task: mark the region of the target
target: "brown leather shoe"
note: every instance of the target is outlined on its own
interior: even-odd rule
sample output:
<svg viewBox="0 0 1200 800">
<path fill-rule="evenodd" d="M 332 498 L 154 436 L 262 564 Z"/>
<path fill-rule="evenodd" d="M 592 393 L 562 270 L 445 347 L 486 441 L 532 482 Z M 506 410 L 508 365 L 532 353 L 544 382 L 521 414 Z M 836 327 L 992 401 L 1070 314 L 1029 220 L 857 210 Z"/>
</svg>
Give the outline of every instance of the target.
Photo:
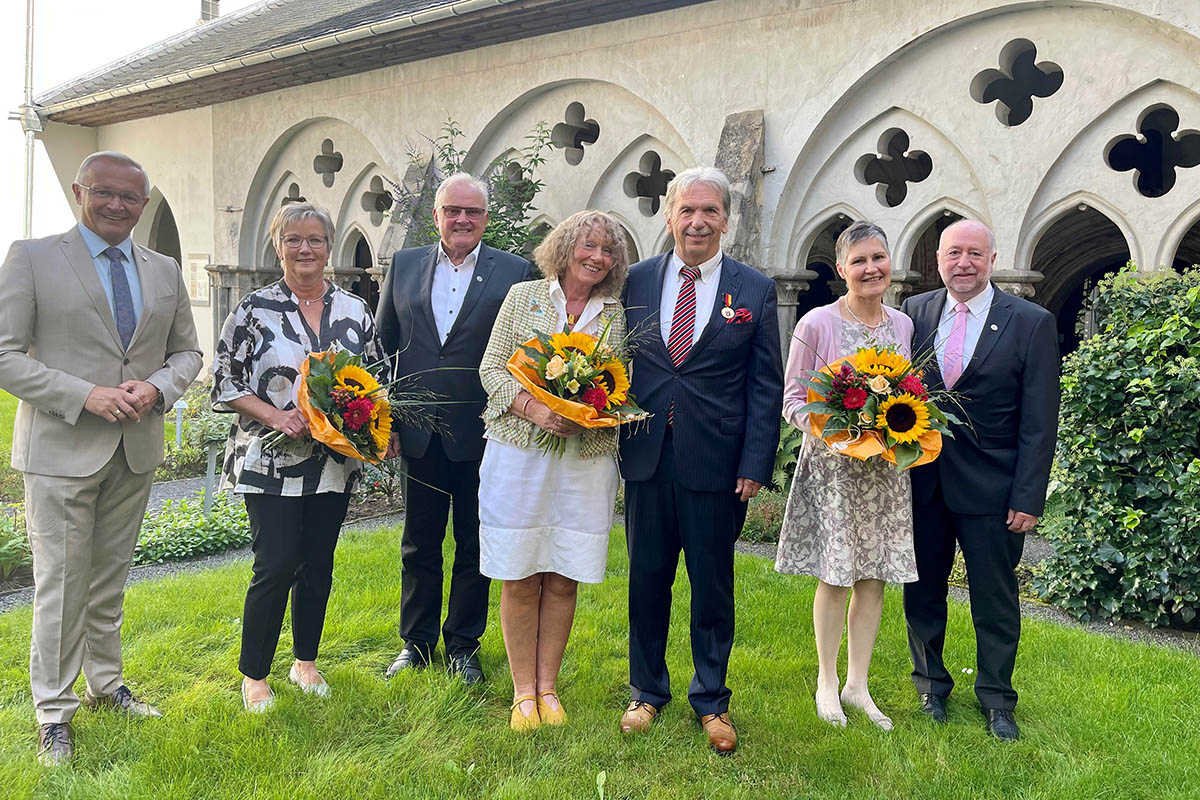
<svg viewBox="0 0 1200 800">
<path fill-rule="evenodd" d="M 700 722 L 708 737 L 710 748 L 719 755 L 727 756 L 733 753 L 737 745 L 737 735 L 726 711 L 722 713 L 711 714 L 700 717 Z"/>
<path fill-rule="evenodd" d="M 69 762 L 73 756 L 74 749 L 72 729 L 70 723 L 48 723 L 40 726 L 39 733 L 39 747 L 37 757 L 38 762 L 44 766 L 57 766 Z"/>
<path fill-rule="evenodd" d="M 631 701 L 620 722 L 620 729 L 622 733 L 645 733 L 650 729 L 658 713 L 659 709 L 648 703 L 640 701 Z"/>
</svg>

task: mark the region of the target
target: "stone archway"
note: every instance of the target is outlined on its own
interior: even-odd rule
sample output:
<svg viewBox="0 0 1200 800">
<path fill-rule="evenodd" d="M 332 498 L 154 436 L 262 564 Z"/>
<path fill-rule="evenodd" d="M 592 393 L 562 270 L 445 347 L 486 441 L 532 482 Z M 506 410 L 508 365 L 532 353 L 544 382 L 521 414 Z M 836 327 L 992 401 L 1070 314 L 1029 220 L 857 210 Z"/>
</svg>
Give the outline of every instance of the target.
<svg viewBox="0 0 1200 800">
<path fill-rule="evenodd" d="M 946 209 L 939 215 L 930 220 L 915 241 L 909 261 L 908 268 L 910 275 L 915 276 L 916 280 L 911 286 L 911 293 L 915 294 L 939 288 L 943 285 L 938 272 L 937 252 L 942 232 L 950 225 L 965 218 L 956 212 Z"/>
<path fill-rule="evenodd" d="M 352 276 L 349 291 L 362 299 L 373 309 L 377 307 L 379 296 L 379 287 L 369 272 L 375 265 L 370 244 L 365 235 L 356 226 L 350 232 L 343 247 L 343 254 L 340 265 L 356 273 Z"/>
<path fill-rule="evenodd" d="M 1200 217 L 1195 222 L 1184 235 L 1176 249 L 1173 260 L 1174 270 L 1181 271 L 1200 264 Z"/>
<path fill-rule="evenodd" d="M 1130 260 L 1129 244 L 1119 226 L 1100 211 L 1086 204 L 1080 204 L 1054 221 L 1039 238 L 1033 250 L 1032 268 L 1046 277 L 1037 287 L 1037 301 L 1055 314 L 1058 321 L 1060 352 L 1065 355 L 1076 348 L 1083 332 L 1078 327 L 1080 315 L 1091 289 L 1099 279 L 1120 269 Z"/>
<path fill-rule="evenodd" d="M 813 309 L 831 303 L 845 291 L 845 284 L 838 276 L 836 269 L 836 242 L 841 233 L 854 221 L 845 214 L 839 214 L 826 222 L 818 229 L 804 258 L 804 268 L 818 276 L 807 279 L 807 289 L 798 295 L 794 319 L 780 321 L 790 330 L 803 315 Z"/>
</svg>

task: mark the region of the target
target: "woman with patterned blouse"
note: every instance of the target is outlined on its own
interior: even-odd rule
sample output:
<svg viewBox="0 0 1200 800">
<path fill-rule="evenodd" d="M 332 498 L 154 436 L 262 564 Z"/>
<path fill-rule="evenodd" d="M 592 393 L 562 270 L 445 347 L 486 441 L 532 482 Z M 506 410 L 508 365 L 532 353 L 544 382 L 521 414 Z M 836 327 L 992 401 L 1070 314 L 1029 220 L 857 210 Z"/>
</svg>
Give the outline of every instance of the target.
<svg viewBox="0 0 1200 800">
<path fill-rule="evenodd" d="M 597 336 L 611 320 L 610 339 L 617 342 L 625 336 L 625 316 L 618 299 L 629 269 L 623 229 L 610 217 L 598 211 L 582 211 L 567 218 L 535 249 L 534 258 L 546 279 L 513 285 L 501 307 L 480 366 L 481 382 L 489 397 L 484 412 L 486 443 L 480 474 L 480 571 L 489 577 L 501 580 L 501 624 L 514 685 L 510 727 L 519 731 L 564 723 L 566 716 L 557 694 L 556 682 L 575 613 L 578 582 L 597 583 L 603 579 L 618 478 L 616 427 L 585 431 L 524 391 L 505 367 L 507 359 L 535 333 L 554 334 L 565 328 Z M 537 428 L 568 439 L 564 455 L 544 455 L 533 439 Z"/>
<path fill-rule="evenodd" d="M 383 359 L 370 307 L 360 298 L 332 285 L 323 276 L 335 230 L 329 213 L 308 203 L 282 206 L 271 224 L 270 235 L 282 264 L 283 279 L 245 296 L 226 320 L 215 356 L 212 400 L 215 410 L 236 412 L 225 451 L 222 486 L 244 495 L 252 532 L 253 574 L 244 605 L 240 662 L 244 708 L 259 713 L 272 705 L 275 696 L 266 681 L 280 633 L 284 611 L 291 592 L 294 662 L 287 677 L 305 692 L 323 697 L 331 690 L 314 665 L 331 588 L 334 551 L 354 484 L 359 477 L 360 463 L 312 442 L 287 449 L 264 448 L 263 443 L 275 430 L 297 440 L 307 435 L 307 421 L 296 405 L 299 368 L 310 352 L 338 349 L 361 355 L 366 365 Z"/>
</svg>

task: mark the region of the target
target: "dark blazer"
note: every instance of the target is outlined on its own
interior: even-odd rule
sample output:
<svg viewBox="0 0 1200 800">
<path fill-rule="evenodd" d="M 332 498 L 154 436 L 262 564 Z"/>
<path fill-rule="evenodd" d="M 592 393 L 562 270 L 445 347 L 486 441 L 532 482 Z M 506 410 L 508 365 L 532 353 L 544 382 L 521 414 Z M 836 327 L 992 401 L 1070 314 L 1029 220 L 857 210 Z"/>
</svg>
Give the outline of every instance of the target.
<svg viewBox="0 0 1200 800">
<path fill-rule="evenodd" d="M 944 438 L 942 454 L 934 463 L 911 470 L 915 503 L 929 503 L 939 483 L 946 506 L 955 513 L 974 515 L 1006 514 L 1009 508 L 1036 516 L 1043 514 L 1049 472 L 1056 442 L 1059 401 L 1059 356 L 1055 318 L 1041 306 L 995 289 L 994 300 L 970 362 L 953 388 L 961 396 L 962 409 L 969 424 L 952 426 L 955 439 Z M 947 290 L 943 288 L 905 299 L 900 309 L 914 320 L 913 359 L 929 358 L 925 376 L 930 389 L 943 388 L 938 361 L 933 353 L 938 319 L 944 308 Z M 964 415 L 951 404 L 948 409 L 961 419 Z"/>
<path fill-rule="evenodd" d="M 626 480 L 641 481 L 651 479 L 660 457 L 670 403 L 675 398 L 674 449 L 677 481 L 693 491 L 733 491 L 738 476 L 769 484 L 779 437 L 783 387 L 775 282 L 770 278 L 725 254 L 722 261 L 717 296 L 707 325 L 690 353 L 678 368 L 672 365 L 661 335 L 659 305 L 670 252 L 638 263 L 631 268 L 624 295 L 629 330 L 641 333 L 633 360 L 632 391 L 640 407 L 654 414 L 646 425 L 622 426 L 620 473 Z M 721 314 L 724 294 L 732 295 L 732 307 L 749 309 L 752 319 L 743 323 L 728 322 Z"/>
<path fill-rule="evenodd" d="M 481 245 L 474 273 L 458 318 L 453 324 L 444 346 L 438 336 L 430 297 L 438 248 L 438 244 L 396 251 L 382 287 L 375 323 L 385 352 L 395 356 L 396 375 L 401 376 L 442 367 L 457 368 L 423 373 L 418 379 L 420 385 L 455 403 L 432 407 L 448 458 L 452 461 L 481 460 L 484 447 L 482 413 L 486 399 L 477 371 L 500 306 L 512 285 L 533 278 L 531 263 L 524 258 Z M 424 455 L 432 434 L 428 429 L 397 425 L 404 457 L 419 458 Z"/>
</svg>

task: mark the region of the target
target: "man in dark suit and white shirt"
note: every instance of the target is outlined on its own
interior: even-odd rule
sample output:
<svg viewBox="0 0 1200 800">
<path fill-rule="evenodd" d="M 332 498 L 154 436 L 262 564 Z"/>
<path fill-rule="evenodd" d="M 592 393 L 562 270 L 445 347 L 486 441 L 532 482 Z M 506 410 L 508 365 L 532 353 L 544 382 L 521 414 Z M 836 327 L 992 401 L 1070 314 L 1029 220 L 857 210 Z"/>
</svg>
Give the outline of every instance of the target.
<svg viewBox="0 0 1200 800">
<path fill-rule="evenodd" d="M 382 288 L 376 321 L 380 338 L 398 376 L 420 373 L 418 384 L 450 402 L 431 408 L 436 420 L 434 430 L 401 424 L 394 431 L 390 455 L 403 455 L 405 518 L 402 546 L 402 582 L 400 632 L 406 644 L 387 671 L 388 678 L 401 670 L 427 667 L 439 637 L 443 589 L 442 546 L 452 503 L 455 550 L 447 614 L 441 630 L 450 671 L 469 685 L 485 680 L 477 650 L 486 625 L 489 580 L 479 573 L 478 504 L 479 469 L 485 444 L 481 415 L 486 399 L 477 371 L 500 306 L 512 284 L 532 279 L 532 266 L 526 259 L 485 246 L 481 241 L 487 220 L 487 185 L 463 172 L 449 176 L 436 191 L 433 215 L 440 234 L 439 244 L 396 251 Z"/>
<path fill-rule="evenodd" d="M 665 199 L 665 218 L 676 243 L 673 251 L 632 266 L 625 293 L 629 331 L 646 330 L 633 358 L 632 391 L 640 406 L 653 414 L 647 425 L 622 427 L 620 467 L 624 478 L 629 562 L 630 677 L 632 700 L 620 723 L 623 733 L 647 730 L 660 709 L 671 697 L 665 654 L 673 582 L 682 549 L 691 585 L 691 640 L 694 670 L 688 697 L 715 751 L 724 755 L 734 751 L 738 738 L 727 713 L 731 694 L 725 679 L 734 635 L 733 552 L 745 518 L 747 503 L 771 477 L 778 440 L 783 387 L 774 280 L 721 252 L 720 241 L 727 229 L 731 198 L 729 180 L 717 169 L 700 167 L 681 172 L 670 184 Z"/>
<path fill-rule="evenodd" d="M 952 426 L 954 438 L 945 440 L 939 460 L 913 470 L 914 535 L 919 581 L 905 585 L 904 600 L 915 684 L 923 711 L 938 722 L 946 721 L 946 699 L 954 683 L 942 660 L 947 614 L 947 584 L 957 543 L 964 556 L 977 644 L 976 690 L 990 733 L 1002 740 L 1016 740 L 1020 734 L 1012 714 L 1018 698 L 1011 682 L 1021 627 L 1016 570 L 1026 533 L 1033 529 L 1043 509 L 1056 436 L 1059 399 L 1059 359 L 1055 319 L 1045 308 L 999 291 L 989 280 L 996 256 L 993 232 L 979 222 L 964 219 L 947 227 L 941 236 L 937 256 L 939 272 L 946 287 L 907 299 L 901 309 L 914 320 L 914 357 L 935 353 L 926 370 L 930 388 L 947 387 L 960 395 L 962 424 Z"/>
</svg>

